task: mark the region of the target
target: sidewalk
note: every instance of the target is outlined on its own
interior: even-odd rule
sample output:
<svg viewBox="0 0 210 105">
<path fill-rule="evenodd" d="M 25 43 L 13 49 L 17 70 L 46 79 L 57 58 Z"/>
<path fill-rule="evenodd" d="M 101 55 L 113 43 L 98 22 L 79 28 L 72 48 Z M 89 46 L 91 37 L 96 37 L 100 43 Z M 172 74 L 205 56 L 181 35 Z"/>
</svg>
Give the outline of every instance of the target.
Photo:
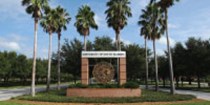
<svg viewBox="0 0 210 105">
<path fill-rule="evenodd" d="M 26 88 L 22 88 L 10 89 L 1 89 L 0 92 L 0 101 L 3 101 L 11 99 L 13 97 L 15 97 L 23 95 L 30 94 L 30 87 L 24 87 Z M 46 86 L 37 86 L 36 88 L 36 92 L 42 92 L 46 90 Z M 67 88 L 69 84 L 61 84 L 61 88 Z M 57 85 L 51 85 L 51 89 L 56 89 Z"/>
<path fill-rule="evenodd" d="M 178 94 L 190 95 L 194 95 L 195 96 L 199 99 L 210 101 L 210 93 L 198 91 L 184 90 L 176 90 L 175 93 Z M 160 91 L 169 92 L 170 92 L 170 89 L 160 88 L 159 89 Z M 149 86 L 149 89 L 154 89 L 154 86 Z M 140 87 L 145 89 L 145 87 L 146 86 L 142 85 Z"/>
</svg>

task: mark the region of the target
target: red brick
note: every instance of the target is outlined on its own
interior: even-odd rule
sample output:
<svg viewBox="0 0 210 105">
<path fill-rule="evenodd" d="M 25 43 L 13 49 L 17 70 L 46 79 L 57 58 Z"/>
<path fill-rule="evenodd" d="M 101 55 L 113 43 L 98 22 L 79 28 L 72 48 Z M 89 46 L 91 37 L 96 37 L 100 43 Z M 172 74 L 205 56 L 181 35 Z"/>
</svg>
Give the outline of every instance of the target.
<svg viewBox="0 0 210 105">
<path fill-rule="evenodd" d="M 104 89 L 88 88 L 84 89 L 78 88 L 69 88 L 71 89 L 67 89 L 67 96 L 72 97 L 137 97 L 141 96 L 141 89 L 128 89 L 120 88 L 116 89 L 118 88 L 114 89 Z"/>
<path fill-rule="evenodd" d="M 125 65 L 126 63 L 126 59 L 124 58 L 120 58 L 120 65 Z"/>
</svg>

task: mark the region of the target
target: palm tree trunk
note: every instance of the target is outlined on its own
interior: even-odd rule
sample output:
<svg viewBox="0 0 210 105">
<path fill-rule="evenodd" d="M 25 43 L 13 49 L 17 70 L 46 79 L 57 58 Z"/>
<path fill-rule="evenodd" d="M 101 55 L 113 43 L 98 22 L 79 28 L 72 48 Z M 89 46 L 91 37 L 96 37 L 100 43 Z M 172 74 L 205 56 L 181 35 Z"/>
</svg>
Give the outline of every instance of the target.
<svg viewBox="0 0 210 105">
<path fill-rule="evenodd" d="M 38 19 L 35 18 L 34 23 L 35 21 L 34 28 L 34 42 L 33 57 L 33 62 L 32 73 L 32 77 L 31 90 L 31 94 L 33 98 L 35 95 L 35 82 L 36 68 L 36 60 L 37 46 L 37 37 L 38 23 Z"/>
<path fill-rule="evenodd" d="M 153 48 L 154 52 L 155 66 L 155 82 L 156 80 L 155 89 L 157 92 L 159 89 L 159 85 L 158 87 L 159 82 L 158 77 L 158 62 L 156 54 L 156 47 L 155 40 L 153 40 Z"/>
<path fill-rule="evenodd" d="M 48 56 L 48 69 L 47 82 L 47 87 L 46 91 L 48 92 L 50 88 L 51 74 L 51 55 L 52 41 L 52 34 L 50 31 L 49 38 L 49 43 Z"/>
<path fill-rule="evenodd" d="M 60 90 L 60 80 L 61 82 L 60 77 L 60 40 L 61 34 L 58 34 L 58 79 L 57 90 Z"/>
<path fill-rule="evenodd" d="M 147 39 L 145 37 L 145 60 L 146 66 L 145 64 L 146 70 L 146 79 L 145 83 L 146 85 L 146 89 L 148 89 L 148 64 L 147 51 Z"/>
<path fill-rule="evenodd" d="M 166 8 L 165 12 L 166 24 L 166 30 L 167 44 L 168 53 L 169 55 L 168 54 L 169 60 L 170 74 L 170 83 L 171 87 L 170 92 L 171 94 L 175 94 L 175 88 L 173 78 L 174 78 L 173 67 L 172 57 L 171 53 L 170 44 L 168 32 L 168 21 L 167 23 L 168 17 L 168 12 Z"/>
<path fill-rule="evenodd" d="M 166 87 L 166 79 L 167 78 L 163 77 L 163 87 Z"/>
<path fill-rule="evenodd" d="M 121 49 L 120 40 L 119 35 L 120 37 L 120 31 L 118 27 L 118 30 L 116 32 L 116 45 L 117 51 L 120 51 Z M 119 69 L 119 65 L 120 61 L 119 60 L 121 59 L 117 58 L 117 66 L 116 70 L 117 68 L 117 73 L 116 73 L 118 84 L 120 82 L 119 79 L 119 74 L 120 70 Z"/>
<path fill-rule="evenodd" d="M 201 87 L 200 81 L 200 77 L 201 76 L 197 75 L 197 79 L 198 89 L 202 88 Z"/>
<path fill-rule="evenodd" d="M 118 29 L 116 33 L 116 37 L 117 49 L 119 51 L 121 51 L 121 47 L 120 38 L 120 27 L 118 27 Z"/>
<path fill-rule="evenodd" d="M 84 51 L 88 50 L 86 48 L 86 35 L 84 35 Z"/>
<path fill-rule="evenodd" d="M 116 49 L 118 52 L 119 48 L 119 41 L 118 43 L 119 39 L 118 36 L 119 38 L 119 34 L 120 33 L 116 32 L 116 40 L 115 38 L 116 42 Z"/>
</svg>

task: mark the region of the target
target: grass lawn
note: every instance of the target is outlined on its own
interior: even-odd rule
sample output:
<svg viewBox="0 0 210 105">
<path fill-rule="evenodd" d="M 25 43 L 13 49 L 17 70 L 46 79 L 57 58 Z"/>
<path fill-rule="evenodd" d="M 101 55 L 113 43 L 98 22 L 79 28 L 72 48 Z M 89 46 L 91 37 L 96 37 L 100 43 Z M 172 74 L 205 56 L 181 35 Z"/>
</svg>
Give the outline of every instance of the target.
<svg viewBox="0 0 210 105">
<path fill-rule="evenodd" d="M 179 104 L 181 103 L 177 104 L 168 104 L 171 105 L 210 105 L 210 102 L 204 101 L 206 102 L 195 102 L 191 103 Z"/>
<path fill-rule="evenodd" d="M 179 101 L 190 100 L 195 98 L 194 96 L 188 95 L 170 95 L 169 93 L 161 92 L 157 92 L 145 90 L 142 90 L 142 96 L 140 97 L 133 97 L 115 98 L 91 98 L 73 97 L 66 97 L 66 91 L 64 90 L 60 91 L 50 91 L 49 93 L 43 92 L 44 93 L 39 93 L 35 96 L 37 97 L 32 97 L 27 95 L 25 96 L 18 97 L 15 99 L 24 100 L 34 101 L 51 102 L 68 103 L 72 102 L 75 103 L 128 103 L 145 102 L 162 102 Z"/>
<path fill-rule="evenodd" d="M 205 87 L 207 88 L 200 88 L 200 89 L 196 87 L 180 87 L 175 89 L 185 90 L 189 90 L 196 91 L 206 92 L 210 93 L 210 88 Z M 165 88 L 170 89 L 170 87 L 162 87 L 160 88 Z"/>
<path fill-rule="evenodd" d="M 5 102 L 0 102 L 0 105 L 29 105 L 31 104 L 26 104 L 13 102 L 9 101 L 3 101 Z"/>
<path fill-rule="evenodd" d="M 0 89 L 9 89 L 22 88 L 30 87 L 30 84 L 29 84 L 25 86 L 18 86 L 20 85 L 14 86 L 0 86 Z M 62 82 L 64 83 L 60 83 L 63 84 L 72 84 L 74 82 Z M 43 86 L 46 86 L 46 84 L 38 84 L 35 86 L 41 86 L 39 87 Z M 56 85 L 58 83 L 53 83 L 50 85 Z"/>
<path fill-rule="evenodd" d="M 188 101 L 183 101 L 167 102 L 148 102 L 132 103 L 117 103 L 111 104 L 111 105 L 210 105 L 210 102 L 208 102 L 200 100 L 192 100 Z M 0 102 L 0 105 L 87 105 L 86 103 L 60 103 L 44 102 L 28 101 L 14 100 L 10 100 L 5 102 Z M 93 104 L 87 104 L 90 105 L 110 105 L 110 104 L 96 103 L 91 103 Z"/>
</svg>

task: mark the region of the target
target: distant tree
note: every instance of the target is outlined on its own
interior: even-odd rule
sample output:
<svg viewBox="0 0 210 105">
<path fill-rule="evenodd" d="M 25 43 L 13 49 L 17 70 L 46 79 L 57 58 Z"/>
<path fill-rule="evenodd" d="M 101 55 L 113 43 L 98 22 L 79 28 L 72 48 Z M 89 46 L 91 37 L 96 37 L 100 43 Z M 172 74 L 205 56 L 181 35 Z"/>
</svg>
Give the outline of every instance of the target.
<svg viewBox="0 0 210 105">
<path fill-rule="evenodd" d="M 182 44 L 180 43 L 176 43 L 176 44 L 172 50 L 172 54 L 174 59 L 173 58 L 174 66 L 174 74 L 176 75 L 174 75 L 176 79 L 176 84 L 178 88 L 179 86 L 179 81 L 181 76 L 182 79 L 185 75 L 186 77 L 187 71 L 188 73 L 192 71 L 187 70 L 186 66 L 187 67 L 185 63 L 189 61 L 186 60 L 188 59 L 187 56 L 186 50 Z M 167 56 L 168 58 L 168 53 Z M 184 58 L 186 59 L 183 59 Z M 183 83 L 182 84 L 183 86 Z"/>
<path fill-rule="evenodd" d="M 43 60 L 45 59 L 41 60 L 43 59 L 38 59 L 37 62 L 37 82 L 40 78 L 42 82 L 48 82 L 46 81 L 47 77 L 47 71 L 46 71 L 48 68 L 48 60 Z"/>
<path fill-rule="evenodd" d="M 88 49 L 86 47 L 86 35 L 87 37 L 90 33 L 90 28 L 96 29 L 97 31 L 98 27 L 94 19 L 95 14 L 94 13 L 88 5 L 84 5 L 80 8 L 79 9 L 78 14 L 76 16 L 76 20 L 75 24 L 74 24 L 77 29 L 77 31 L 78 31 L 80 35 L 84 36 L 84 50 Z"/>
<path fill-rule="evenodd" d="M 7 81 L 8 83 L 9 79 L 10 78 L 14 75 L 16 74 L 14 73 L 16 70 L 17 64 L 16 63 L 17 57 L 17 53 L 13 51 L 11 52 L 7 52 L 7 54 L 6 58 L 9 62 L 11 64 L 10 69 L 6 76 L 7 76 L 8 80 Z"/>
<path fill-rule="evenodd" d="M 35 75 L 36 71 L 36 61 L 37 45 L 37 36 L 38 22 L 40 18 L 41 20 L 42 15 L 41 11 L 42 11 L 44 7 L 48 5 L 48 0 L 22 0 L 22 5 L 27 7 L 26 10 L 27 13 L 33 16 L 31 17 L 34 18 L 34 43 L 33 56 L 33 60 L 32 75 L 32 81 L 31 90 L 31 94 L 34 98 L 35 94 L 35 77 L 36 73 Z"/>
<path fill-rule="evenodd" d="M 29 70 L 28 65 L 29 67 L 27 57 L 26 56 L 21 54 L 22 55 L 18 55 L 16 61 L 16 68 L 14 72 L 16 76 L 17 77 L 21 79 L 23 84 L 25 84 L 27 80 L 27 79 L 30 75 L 28 74 L 32 72 L 30 71 Z"/>
<path fill-rule="evenodd" d="M 64 44 L 62 46 L 61 52 L 61 56 L 62 68 L 68 73 L 69 73 L 73 75 L 73 77 L 75 84 L 77 80 L 80 76 L 81 70 L 80 72 L 81 66 L 81 56 L 82 46 L 82 42 L 78 41 L 80 40 L 75 39 L 71 41 L 67 40 L 65 40 Z"/>
<path fill-rule="evenodd" d="M 9 77 L 7 75 L 10 73 L 11 67 L 12 66 L 7 58 L 8 54 L 7 52 L 2 52 L 0 55 L 0 63 L 1 61 L 0 66 L 0 77 L 4 79 L 4 83 L 8 82 Z"/>
<path fill-rule="evenodd" d="M 145 55 L 145 49 L 138 46 L 139 45 L 134 44 L 130 44 L 130 45 L 125 46 L 126 54 L 126 56 L 128 56 L 126 60 L 127 62 L 127 76 L 128 80 L 134 81 L 138 79 L 141 79 L 145 73 L 144 68 L 145 70 L 145 61 L 144 63 L 145 59 L 144 61 Z"/>
<path fill-rule="evenodd" d="M 94 46 L 94 50 L 99 51 L 107 51 L 114 50 L 114 45 L 113 47 L 112 39 L 110 37 L 106 36 L 101 36 L 103 37 L 97 37 L 95 38 L 93 48 Z"/>
<path fill-rule="evenodd" d="M 159 75 L 160 77 L 163 81 L 163 85 L 165 88 L 166 84 L 166 79 L 169 78 L 168 73 L 169 73 L 168 68 L 168 64 L 167 63 L 168 61 L 166 57 L 164 56 L 159 56 L 158 59 L 159 71 Z"/>
<path fill-rule="evenodd" d="M 202 62 L 206 62 L 208 58 L 208 48 L 207 50 L 208 42 L 206 41 L 202 41 L 201 39 L 189 38 L 187 42 L 186 42 L 188 57 L 188 61 L 190 61 L 186 63 L 188 63 L 188 70 L 190 70 L 193 72 L 190 72 L 192 76 L 193 75 L 197 77 L 198 87 L 199 88 L 201 88 L 200 82 L 202 77 L 204 77 L 208 75 L 207 73 L 208 69 L 208 66 L 206 65 L 207 64 Z M 196 65 L 195 63 L 196 61 Z"/>
<path fill-rule="evenodd" d="M 103 36 L 99 37 L 95 37 L 95 40 L 93 42 L 93 50 L 96 51 L 113 51 L 115 48 L 113 42 L 113 41 L 110 37 L 106 36 Z M 104 58 L 102 59 L 98 58 L 96 59 L 91 59 L 89 60 L 90 64 L 93 64 L 94 65 L 99 62 L 108 62 L 115 65 L 116 63 L 116 59 L 110 58 L 104 59 Z"/>
</svg>

